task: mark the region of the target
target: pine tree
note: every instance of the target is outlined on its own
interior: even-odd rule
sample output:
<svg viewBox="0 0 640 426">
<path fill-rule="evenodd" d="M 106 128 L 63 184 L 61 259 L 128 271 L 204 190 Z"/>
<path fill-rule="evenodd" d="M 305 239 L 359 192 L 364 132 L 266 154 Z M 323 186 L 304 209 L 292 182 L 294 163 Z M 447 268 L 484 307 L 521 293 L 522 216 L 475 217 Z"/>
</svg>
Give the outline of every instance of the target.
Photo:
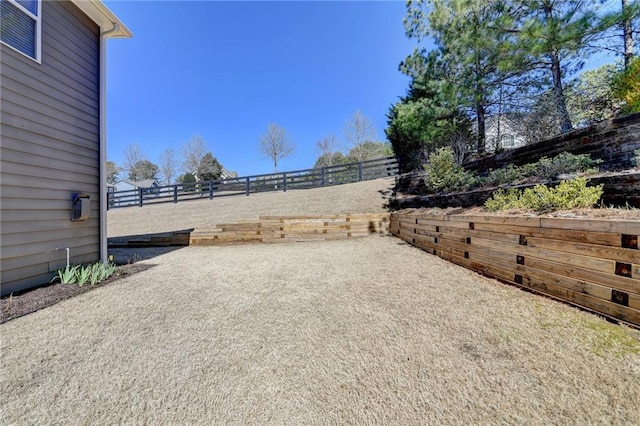
<svg viewBox="0 0 640 426">
<path fill-rule="evenodd" d="M 528 56 L 532 70 L 540 70 L 546 73 L 551 79 L 551 85 L 556 115 L 559 123 L 559 133 L 566 133 L 574 128 L 567 107 L 567 101 L 565 91 L 566 79 L 581 68 L 583 64 L 582 59 L 586 54 L 592 40 L 599 32 L 594 0 L 523 0 L 523 6 L 524 18 L 517 29 L 520 51 Z"/>
</svg>

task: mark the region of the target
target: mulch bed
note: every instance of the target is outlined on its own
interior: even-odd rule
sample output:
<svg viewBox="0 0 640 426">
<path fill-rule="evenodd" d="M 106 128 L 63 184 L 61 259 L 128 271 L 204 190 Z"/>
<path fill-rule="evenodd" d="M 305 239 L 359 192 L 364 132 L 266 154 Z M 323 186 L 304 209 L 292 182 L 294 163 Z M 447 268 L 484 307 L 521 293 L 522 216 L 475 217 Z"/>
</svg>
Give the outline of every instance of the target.
<svg viewBox="0 0 640 426">
<path fill-rule="evenodd" d="M 8 295 L 0 299 L 0 324 L 8 321 L 53 305 L 59 302 L 100 287 L 104 287 L 136 273 L 149 269 L 151 265 L 139 263 L 135 263 L 119 266 L 111 277 L 93 286 L 86 284 L 81 287 L 75 284 L 64 284 L 60 283 L 48 284 L 21 292 Z"/>
</svg>

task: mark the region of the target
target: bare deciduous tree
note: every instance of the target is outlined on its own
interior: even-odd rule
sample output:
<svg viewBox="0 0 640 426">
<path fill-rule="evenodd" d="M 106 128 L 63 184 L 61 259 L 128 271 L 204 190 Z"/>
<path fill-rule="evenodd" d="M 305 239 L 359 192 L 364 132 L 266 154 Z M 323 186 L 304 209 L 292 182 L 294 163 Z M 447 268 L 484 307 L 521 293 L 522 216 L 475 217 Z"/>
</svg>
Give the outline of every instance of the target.
<svg viewBox="0 0 640 426">
<path fill-rule="evenodd" d="M 126 171 L 135 178 L 136 174 L 136 168 L 138 164 L 146 159 L 140 148 L 139 144 L 130 144 L 125 147 L 124 156 L 124 162 L 122 168 L 125 172 Z"/>
<path fill-rule="evenodd" d="M 271 159 L 274 165 L 274 172 L 277 172 L 278 162 L 282 159 L 290 156 L 294 150 L 294 143 L 288 136 L 286 130 L 274 123 L 269 123 L 267 131 L 261 138 L 259 150 L 263 157 Z"/>
<path fill-rule="evenodd" d="M 128 178 L 134 182 L 138 182 L 149 179 L 156 180 L 158 171 L 158 166 L 148 160 L 142 160 L 137 162 L 134 168 L 129 171 Z"/>
<path fill-rule="evenodd" d="M 319 140 L 315 142 L 316 148 L 318 155 L 318 160 L 322 159 L 323 165 L 325 167 L 329 167 L 333 165 L 334 155 L 338 149 L 338 144 L 336 136 L 332 134 L 333 135 L 326 136 Z"/>
<path fill-rule="evenodd" d="M 175 153 L 173 149 L 168 148 L 163 151 L 160 155 L 159 160 L 159 168 L 165 184 L 168 185 L 172 184 L 173 179 L 177 173 L 177 163 Z"/>
<path fill-rule="evenodd" d="M 202 159 L 207 152 L 207 145 L 205 140 L 199 135 L 195 135 L 186 143 L 182 145 L 183 165 L 184 171 L 190 173 L 196 173 Z"/>
<path fill-rule="evenodd" d="M 113 161 L 108 160 L 107 162 L 106 160 L 106 174 L 107 178 L 106 179 L 108 184 L 115 184 L 118 179 L 118 176 L 120 169 Z"/>
<path fill-rule="evenodd" d="M 469 153 L 473 150 L 474 140 L 470 133 L 462 130 L 457 130 L 447 135 L 446 139 L 446 143 L 452 150 L 454 156 L 454 160 L 457 165 L 463 164 Z"/>
<path fill-rule="evenodd" d="M 345 125 L 344 130 L 344 134 L 350 148 L 350 151 L 357 161 L 363 161 L 368 158 L 369 155 L 367 142 L 372 142 L 376 140 L 377 135 L 377 131 L 374 125 L 368 117 L 363 114 L 360 110 L 356 110 L 350 119 Z"/>
</svg>

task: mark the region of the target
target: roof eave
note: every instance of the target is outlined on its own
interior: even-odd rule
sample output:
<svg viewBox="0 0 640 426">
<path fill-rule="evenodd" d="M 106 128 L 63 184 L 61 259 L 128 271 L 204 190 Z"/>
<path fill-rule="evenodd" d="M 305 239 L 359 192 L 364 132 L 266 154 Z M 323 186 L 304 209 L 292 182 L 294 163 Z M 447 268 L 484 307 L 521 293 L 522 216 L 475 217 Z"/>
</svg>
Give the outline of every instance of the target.
<svg viewBox="0 0 640 426">
<path fill-rule="evenodd" d="M 100 26 L 101 32 L 109 32 L 104 36 L 108 38 L 131 38 L 133 35 L 131 31 L 117 17 L 101 0 L 72 0 L 75 5 L 91 19 Z M 115 31 L 110 32 L 115 26 Z"/>
</svg>

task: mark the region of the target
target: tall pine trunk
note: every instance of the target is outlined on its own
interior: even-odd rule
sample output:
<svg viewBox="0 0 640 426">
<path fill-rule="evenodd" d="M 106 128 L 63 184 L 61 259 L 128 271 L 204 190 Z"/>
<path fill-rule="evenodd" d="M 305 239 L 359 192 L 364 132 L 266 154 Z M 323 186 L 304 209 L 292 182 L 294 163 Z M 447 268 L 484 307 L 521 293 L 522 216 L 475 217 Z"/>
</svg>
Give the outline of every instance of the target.
<svg viewBox="0 0 640 426">
<path fill-rule="evenodd" d="M 622 23 L 623 36 L 624 46 L 624 63 L 625 69 L 628 68 L 630 62 L 633 56 L 633 37 L 631 21 L 631 17 L 624 17 Z M 622 0 L 622 10 L 623 14 L 628 11 L 629 5 L 629 0 Z"/>
<path fill-rule="evenodd" d="M 479 156 L 485 155 L 486 147 L 486 134 L 485 113 L 486 113 L 484 92 L 485 88 L 482 79 L 480 58 L 476 53 L 476 62 L 475 66 L 476 74 L 475 76 L 476 80 L 476 91 L 475 95 L 476 103 L 475 107 L 477 119 L 477 152 Z"/>
<path fill-rule="evenodd" d="M 566 105 L 566 99 L 564 94 L 562 78 L 562 72 L 559 53 L 557 48 L 555 46 L 549 54 L 551 62 L 551 70 L 553 81 L 553 87 L 554 101 L 558 118 L 560 121 L 560 132 L 563 133 L 569 132 L 573 128 L 569 114 Z M 546 19 L 548 24 L 553 23 L 554 19 L 552 5 L 548 4 L 544 9 Z"/>
<path fill-rule="evenodd" d="M 486 131 L 485 112 L 485 108 L 482 102 L 478 102 L 476 105 L 477 123 L 478 130 L 477 139 L 477 149 L 478 155 L 482 156 L 486 150 Z"/>
<path fill-rule="evenodd" d="M 559 56 L 557 52 L 553 52 L 551 55 L 551 68 L 553 79 L 553 92 L 557 115 L 560 121 L 560 133 L 567 133 L 573 129 L 572 123 L 566 106 L 566 98 L 564 92 L 562 80 L 562 74 Z"/>
</svg>

